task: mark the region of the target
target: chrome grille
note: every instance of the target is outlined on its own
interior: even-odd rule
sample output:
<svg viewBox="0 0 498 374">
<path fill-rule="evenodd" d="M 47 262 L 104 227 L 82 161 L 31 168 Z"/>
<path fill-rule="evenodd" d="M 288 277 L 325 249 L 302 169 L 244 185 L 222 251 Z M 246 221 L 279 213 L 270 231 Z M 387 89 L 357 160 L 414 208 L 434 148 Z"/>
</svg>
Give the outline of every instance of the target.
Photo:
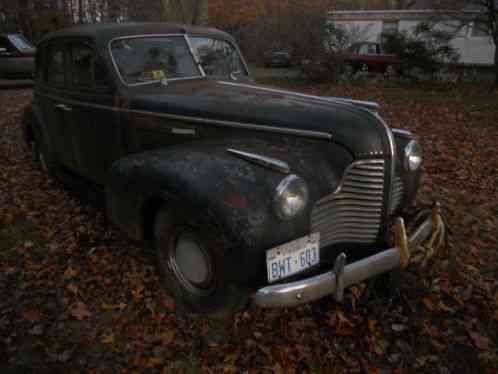
<svg viewBox="0 0 498 374">
<path fill-rule="evenodd" d="M 371 244 L 376 241 L 381 224 L 384 188 L 384 160 L 376 159 L 355 162 L 349 166 L 344 175 L 342 183 L 338 191 L 319 200 L 313 207 L 311 219 L 312 232 L 320 232 L 321 246 L 326 246 L 341 242 L 365 244 Z"/>
<path fill-rule="evenodd" d="M 404 197 L 404 191 L 403 182 L 400 176 L 395 176 L 390 203 L 389 210 L 390 215 L 394 214 L 397 211 L 401 204 Z"/>
</svg>

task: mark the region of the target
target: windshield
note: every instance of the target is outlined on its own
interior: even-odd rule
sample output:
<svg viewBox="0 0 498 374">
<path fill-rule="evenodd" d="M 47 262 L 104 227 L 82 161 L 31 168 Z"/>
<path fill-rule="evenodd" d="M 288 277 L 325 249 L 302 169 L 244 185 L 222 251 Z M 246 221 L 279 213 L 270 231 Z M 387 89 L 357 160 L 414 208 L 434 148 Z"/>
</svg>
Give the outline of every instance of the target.
<svg viewBox="0 0 498 374">
<path fill-rule="evenodd" d="M 244 65 L 237 49 L 230 43 L 226 41 L 207 37 L 195 37 L 190 37 L 192 47 L 198 58 L 206 75 L 217 76 L 224 76 L 229 77 L 234 74 L 237 75 L 249 75 Z"/>
<path fill-rule="evenodd" d="M 190 51 L 184 36 L 170 36 L 166 37 L 138 37 L 119 39 L 112 42 L 111 47 L 111 53 L 117 69 L 122 78 L 125 83 L 132 85 L 158 82 L 164 79 L 171 79 L 195 77 L 201 77 L 199 69 Z"/>
<path fill-rule="evenodd" d="M 34 50 L 34 46 L 23 37 L 22 35 L 15 34 L 13 35 L 8 35 L 8 38 L 13 45 L 19 50 L 22 51 L 29 51 Z"/>
</svg>

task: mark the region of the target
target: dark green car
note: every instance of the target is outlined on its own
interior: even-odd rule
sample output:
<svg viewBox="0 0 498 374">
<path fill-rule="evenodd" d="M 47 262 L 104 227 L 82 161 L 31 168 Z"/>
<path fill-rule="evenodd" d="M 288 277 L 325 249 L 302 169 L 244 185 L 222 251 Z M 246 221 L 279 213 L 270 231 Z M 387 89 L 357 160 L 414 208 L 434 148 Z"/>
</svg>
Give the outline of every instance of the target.
<svg viewBox="0 0 498 374">
<path fill-rule="evenodd" d="M 390 129 L 377 113 L 377 104 L 337 98 L 312 96 L 255 85 L 233 37 L 215 29 L 164 24 L 85 25 L 51 34 L 40 42 L 37 52 L 37 74 L 33 102 L 24 116 L 25 137 L 38 165 L 52 176 L 70 175 L 101 187 L 105 194 L 109 219 L 132 238 L 155 244 L 157 264 L 167 290 L 187 309 L 216 315 L 238 310 L 250 300 L 262 307 L 284 307 L 302 304 L 330 294 L 340 301 L 345 287 L 408 264 L 411 250 L 432 234 L 439 221 L 438 209 L 420 221 L 408 235 L 402 218 L 409 212 L 419 186 L 422 158 L 420 147 L 410 132 Z M 394 233 L 395 241 L 387 240 Z"/>
</svg>

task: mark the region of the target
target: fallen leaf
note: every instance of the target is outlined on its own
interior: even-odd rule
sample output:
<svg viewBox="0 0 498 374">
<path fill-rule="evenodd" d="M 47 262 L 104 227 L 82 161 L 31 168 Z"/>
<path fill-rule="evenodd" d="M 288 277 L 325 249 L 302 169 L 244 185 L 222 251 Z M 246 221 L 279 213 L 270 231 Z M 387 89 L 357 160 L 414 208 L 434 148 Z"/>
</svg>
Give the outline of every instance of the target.
<svg viewBox="0 0 498 374">
<path fill-rule="evenodd" d="M 78 273 L 77 271 L 70 266 L 65 270 L 64 275 L 64 277 L 67 278 L 71 278 L 75 277 Z"/>
<path fill-rule="evenodd" d="M 103 303 L 102 305 L 102 309 L 107 310 L 124 310 L 127 306 L 128 305 L 122 302 L 121 302 L 118 304 L 111 304 Z"/>
<path fill-rule="evenodd" d="M 344 316 L 343 312 L 339 311 L 334 311 L 331 315 L 328 322 L 330 326 L 334 328 L 336 333 L 340 335 L 347 336 L 352 335 L 354 332 L 353 328 L 354 326 L 352 322 Z"/>
<path fill-rule="evenodd" d="M 434 311 L 435 307 L 434 303 L 430 298 L 426 297 L 422 299 L 422 301 L 426 308 L 431 311 Z"/>
<path fill-rule="evenodd" d="M 78 292 L 78 287 L 73 283 L 71 283 L 66 286 L 66 289 L 76 295 Z"/>
<path fill-rule="evenodd" d="M 161 299 L 161 301 L 162 305 L 171 311 L 173 311 L 176 309 L 176 305 L 174 301 L 171 297 L 167 296 L 163 296 Z"/>
<path fill-rule="evenodd" d="M 489 349 L 489 346 L 490 342 L 489 338 L 483 336 L 476 332 L 469 332 L 469 334 L 475 346 L 479 349 L 485 351 Z"/>
<path fill-rule="evenodd" d="M 115 342 L 114 334 L 111 334 L 107 335 L 103 335 L 101 339 L 102 343 L 109 345 L 113 345 Z"/>
<path fill-rule="evenodd" d="M 142 297 L 142 291 L 144 290 L 144 286 L 138 286 L 135 288 L 131 289 L 131 291 L 130 291 L 133 297 L 133 298 L 138 299 Z"/>
<path fill-rule="evenodd" d="M 373 333 L 375 330 L 378 323 L 376 320 L 368 319 L 368 330 Z"/>
<path fill-rule="evenodd" d="M 163 344 L 167 345 L 172 343 L 174 339 L 175 335 L 175 331 L 173 330 L 168 330 L 160 335 L 161 340 Z"/>
<path fill-rule="evenodd" d="M 148 359 L 147 362 L 146 366 L 149 367 L 155 367 L 160 365 L 163 364 L 164 360 L 160 357 L 152 357 Z"/>
<path fill-rule="evenodd" d="M 30 329 L 29 332 L 32 335 L 41 335 L 43 332 L 43 326 L 41 325 L 37 325 Z"/>
<path fill-rule="evenodd" d="M 91 316 L 91 314 L 87 307 L 83 302 L 79 301 L 71 305 L 70 310 L 70 314 L 75 318 L 79 320 L 83 320 Z"/>
<path fill-rule="evenodd" d="M 401 332 L 406 330 L 407 328 L 407 326 L 402 324 L 392 324 L 391 327 L 393 331 L 397 332 Z"/>
<path fill-rule="evenodd" d="M 35 310 L 30 310 L 23 313 L 23 318 L 28 321 L 31 322 L 39 322 L 41 319 L 41 315 L 39 311 Z"/>
</svg>

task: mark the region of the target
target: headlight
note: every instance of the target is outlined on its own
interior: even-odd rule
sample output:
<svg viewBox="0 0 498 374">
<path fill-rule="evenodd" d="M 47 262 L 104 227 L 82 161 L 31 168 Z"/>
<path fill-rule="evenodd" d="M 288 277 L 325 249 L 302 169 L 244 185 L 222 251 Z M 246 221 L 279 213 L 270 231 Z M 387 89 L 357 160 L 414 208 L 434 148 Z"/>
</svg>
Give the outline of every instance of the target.
<svg viewBox="0 0 498 374">
<path fill-rule="evenodd" d="M 276 213 L 281 219 L 286 220 L 293 218 L 302 212 L 308 203 L 308 188 L 306 182 L 302 179 L 295 175 L 290 175 L 281 181 L 277 188 L 274 201 Z"/>
<path fill-rule="evenodd" d="M 423 160 L 422 149 L 418 142 L 412 139 L 406 146 L 404 150 L 404 165 L 406 170 L 410 171 L 414 171 L 418 169 L 421 165 Z"/>
</svg>

